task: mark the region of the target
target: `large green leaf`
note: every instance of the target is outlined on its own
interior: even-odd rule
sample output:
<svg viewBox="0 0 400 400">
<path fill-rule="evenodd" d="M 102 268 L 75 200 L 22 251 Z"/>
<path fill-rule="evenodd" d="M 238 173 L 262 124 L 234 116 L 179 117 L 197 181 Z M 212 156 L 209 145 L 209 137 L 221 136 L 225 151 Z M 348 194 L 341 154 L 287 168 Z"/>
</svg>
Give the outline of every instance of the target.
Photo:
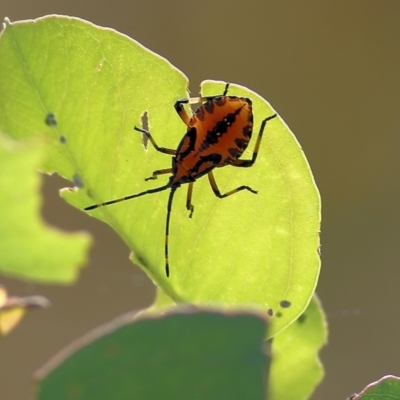
<svg viewBox="0 0 400 400">
<path fill-rule="evenodd" d="M 41 141 L 17 142 L 1 133 L 0 138 L 0 267 L 0 273 L 15 277 L 44 282 L 69 283 L 75 280 L 80 269 L 86 260 L 86 254 L 90 240 L 87 233 L 66 233 L 46 225 L 40 216 L 40 175 L 36 170 L 45 157 L 47 147 Z"/>
<path fill-rule="evenodd" d="M 265 383 L 263 378 L 268 367 L 268 359 L 263 350 L 263 340 L 266 334 L 265 320 L 255 315 L 239 313 L 224 314 L 215 312 L 200 311 L 194 313 L 186 312 L 164 316 L 160 318 L 136 320 L 133 324 L 131 314 L 105 326 L 66 349 L 52 360 L 36 375 L 40 379 L 37 400 L 52 400 L 83 399 L 88 400 L 133 399 L 194 400 L 198 399 L 265 400 Z"/>
<path fill-rule="evenodd" d="M 272 349 L 272 358 L 271 369 L 269 379 L 269 387 L 270 391 L 268 400 L 302 400 L 308 399 L 322 379 L 324 374 L 323 367 L 318 357 L 318 353 L 321 348 L 327 341 L 327 327 L 322 308 L 318 299 L 315 295 L 304 313 L 292 324 L 273 338 Z"/>
<path fill-rule="evenodd" d="M 185 126 L 174 111 L 173 104 L 178 98 L 186 96 L 187 79 L 169 63 L 132 40 L 109 29 L 99 28 L 77 19 L 53 17 L 8 26 L 2 37 L 0 52 L 0 77 L 9 74 L 10 78 L 1 80 L 2 108 L 6 111 L 0 119 L 0 128 L 5 125 L 16 138 L 44 131 L 52 138 L 55 150 L 46 164 L 46 170 L 55 170 L 73 181 L 79 189 L 63 191 L 63 197 L 79 208 L 166 184 L 167 177 L 162 176 L 156 181 L 144 181 L 154 170 L 171 167 L 171 157 L 159 153 L 152 147 L 144 148 L 141 135 L 133 130 L 134 125 L 140 126 L 142 114 L 147 111 L 152 134 L 160 146 L 176 148 L 185 131 Z M 257 307 L 267 314 L 273 315 L 271 333 L 277 333 L 304 311 L 315 288 L 319 271 L 318 255 L 320 214 L 319 196 L 307 162 L 297 141 L 279 117 L 267 124 L 257 163 L 250 169 L 226 167 L 215 173 L 222 192 L 243 184 L 249 185 L 260 192 L 256 195 L 244 191 L 221 201 L 214 196 L 206 179 L 200 179 L 195 185 L 193 199 L 195 211 L 191 220 L 185 207 L 185 188 L 178 190 L 174 202 L 171 220 L 170 251 L 171 278 L 165 278 L 163 254 L 167 191 L 92 211 L 93 215 L 111 225 L 134 252 L 134 258 L 173 301 Z M 249 96 L 253 99 L 256 137 L 262 119 L 275 113 L 270 105 L 252 91 L 232 84 L 228 94 Z M 224 87 L 224 82 L 205 82 L 203 92 L 207 94 L 221 94 Z M 48 128 L 43 122 L 48 112 L 54 113 L 58 125 Z M 254 141 L 245 156 L 249 157 Z"/>
</svg>

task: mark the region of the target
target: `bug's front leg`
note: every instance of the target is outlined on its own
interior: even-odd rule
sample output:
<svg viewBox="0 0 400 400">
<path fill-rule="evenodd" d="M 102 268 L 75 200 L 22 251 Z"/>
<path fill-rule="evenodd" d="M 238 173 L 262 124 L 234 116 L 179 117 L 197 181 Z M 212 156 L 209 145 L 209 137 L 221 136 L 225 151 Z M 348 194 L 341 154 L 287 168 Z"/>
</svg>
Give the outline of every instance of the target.
<svg viewBox="0 0 400 400">
<path fill-rule="evenodd" d="M 135 126 L 134 129 L 139 132 L 143 133 L 150 141 L 155 149 L 160 152 L 165 154 L 174 155 L 176 154 L 176 150 L 172 149 L 170 149 L 158 146 L 154 139 L 148 130 L 142 129 Z"/>
<path fill-rule="evenodd" d="M 172 168 L 166 168 L 168 169 L 163 169 L 154 171 L 151 177 L 145 178 L 145 181 L 152 180 L 153 180 L 157 179 L 158 175 L 166 174 L 171 173 L 172 173 Z"/>
<path fill-rule="evenodd" d="M 175 109 L 178 114 L 184 123 L 188 126 L 190 126 L 190 122 L 191 118 L 187 112 L 186 111 L 184 107 L 185 104 L 194 104 L 203 103 L 207 101 L 212 100 L 217 97 L 226 96 L 230 84 L 228 82 L 225 87 L 224 91 L 222 95 L 206 96 L 203 97 L 185 98 L 177 100 L 174 106 Z"/>
</svg>

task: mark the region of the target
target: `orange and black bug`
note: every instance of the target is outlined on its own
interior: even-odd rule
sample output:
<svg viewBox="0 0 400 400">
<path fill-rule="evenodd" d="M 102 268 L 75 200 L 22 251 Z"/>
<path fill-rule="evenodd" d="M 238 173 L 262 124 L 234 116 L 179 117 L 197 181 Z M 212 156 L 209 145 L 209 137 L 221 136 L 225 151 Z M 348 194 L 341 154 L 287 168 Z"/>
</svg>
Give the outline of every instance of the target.
<svg viewBox="0 0 400 400">
<path fill-rule="evenodd" d="M 255 194 L 258 193 L 249 186 L 243 185 L 223 194 L 219 191 L 212 169 L 230 165 L 237 167 L 251 167 L 256 161 L 261 141 L 265 127 L 268 121 L 276 117 L 276 113 L 264 119 L 261 125 L 251 159 L 245 160 L 239 158 L 247 147 L 252 135 L 253 123 L 252 101 L 247 97 L 227 96 L 229 84 L 227 84 L 222 95 L 216 96 L 210 96 L 192 99 L 180 99 L 175 104 L 175 109 L 188 128 L 176 150 L 159 147 L 148 130 L 136 128 L 133 129 L 144 134 L 150 141 L 156 150 L 172 156 L 172 167 L 154 171 L 151 177 L 145 180 L 153 180 L 163 174 L 171 174 L 168 183 L 162 186 L 117 199 L 86 207 L 85 211 L 146 195 L 170 189 L 170 194 L 168 200 L 165 233 L 165 264 L 166 276 L 169 276 L 168 242 L 170 218 L 173 199 L 176 190 L 183 184 L 189 184 L 188 189 L 186 207 L 192 217 L 194 209 L 191 201 L 194 181 L 207 174 L 213 192 L 219 198 L 224 198 L 243 190 L 247 190 Z M 184 109 L 184 104 L 192 104 L 195 103 L 202 103 L 191 118 Z"/>
</svg>

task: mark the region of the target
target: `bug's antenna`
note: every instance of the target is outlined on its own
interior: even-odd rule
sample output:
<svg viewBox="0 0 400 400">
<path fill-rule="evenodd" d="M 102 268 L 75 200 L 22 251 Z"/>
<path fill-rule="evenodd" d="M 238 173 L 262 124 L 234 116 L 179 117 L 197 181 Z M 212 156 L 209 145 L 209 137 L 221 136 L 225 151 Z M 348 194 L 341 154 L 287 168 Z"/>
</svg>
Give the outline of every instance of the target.
<svg viewBox="0 0 400 400">
<path fill-rule="evenodd" d="M 177 188 L 178 187 L 171 187 L 170 196 L 169 194 L 167 209 L 166 225 L 165 238 L 165 268 L 166 276 L 169 277 L 169 271 L 168 250 L 168 242 L 169 232 L 170 218 L 174 194 Z"/>
<path fill-rule="evenodd" d="M 89 206 L 84 208 L 85 211 L 93 210 L 93 209 L 105 206 L 124 201 L 143 196 L 147 194 L 151 194 L 155 193 L 160 192 L 169 188 L 170 188 L 170 183 L 169 183 L 165 185 L 157 188 L 147 190 L 136 194 L 130 195 L 117 199 L 112 200 L 97 204 Z"/>
</svg>

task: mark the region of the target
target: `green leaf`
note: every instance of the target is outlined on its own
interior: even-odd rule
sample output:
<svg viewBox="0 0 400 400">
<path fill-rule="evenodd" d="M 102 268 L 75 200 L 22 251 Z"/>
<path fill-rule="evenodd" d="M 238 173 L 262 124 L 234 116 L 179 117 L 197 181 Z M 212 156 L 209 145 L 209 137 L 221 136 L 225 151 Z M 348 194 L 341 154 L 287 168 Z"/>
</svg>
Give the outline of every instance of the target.
<svg viewBox="0 0 400 400">
<path fill-rule="evenodd" d="M 40 379 L 37 400 L 83 399 L 87 400 L 132 399 L 194 400 L 198 399 L 219 400 L 265 399 L 265 383 L 263 378 L 268 366 L 268 360 L 263 350 L 263 340 L 266 334 L 266 321 L 255 315 L 239 313 L 224 314 L 215 312 L 200 311 L 194 313 L 184 312 L 151 319 L 144 319 L 131 323 L 132 316 L 128 315 L 81 339 L 80 343 L 65 350 L 40 371 L 36 376 Z"/>
<path fill-rule="evenodd" d="M 388 375 L 375 382 L 368 385 L 361 393 L 353 395 L 348 400 L 381 400 L 385 399 L 396 400 L 400 400 L 400 378 L 392 375 Z"/>
<path fill-rule="evenodd" d="M 40 198 L 40 175 L 36 170 L 45 156 L 46 145 L 38 141 L 22 142 L 16 142 L 4 135 L 0 135 L 0 200 L 0 272 L 6 275 L 43 282 L 70 283 L 76 279 L 80 268 L 86 261 L 86 253 L 91 240 L 86 233 L 65 233 L 48 226 L 43 222 L 39 215 L 41 203 Z"/>
<path fill-rule="evenodd" d="M 168 62 L 127 37 L 109 29 L 99 28 L 78 19 L 54 16 L 8 26 L 0 39 L 0 106 L 5 112 L 0 118 L 0 125 L 17 137 L 38 133 L 46 133 L 54 144 L 54 151 L 45 166 L 47 171 L 55 171 L 75 182 L 75 191 L 65 190 L 62 195 L 68 202 L 80 208 L 164 185 L 168 178 L 163 175 L 156 181 L 144 182 L 154 170 L 171 167 L 171 157 L 158 152 L 150 145 L 144 149 L 141 135 L 132 128 L 141 125 L 141 116 L 147 111 L 152 134 L 159 146 L 175 149 L 187 129 L 172 107 L 176 100 L 186 96 L 187 79 Z M 195 207 L 193 218 L 187 218 L 185 185 L 176 193 L 171 217 L 170 256 L 171 278 L 165 278 L 164 265 L 165 220 L 168 190 L 92 211 L 92 215 L 108 223 L 123 239 L 134 252 L 134 259 L 173 301 L 260 308 L 264 314 L 273 315 L 271 334 L 279 332 L 304 311 L 316 286 L 320 263 L 317 249 L 319 245 L 320 203 L 318 192 L 303 152 L 293 135 L 280 118 L 276 118 L 267 125 L 257 161 L 252 168 L 223 167 L 214 173 L 222 193 L 241 185 L 248 185 L 259 191 L 257 195 L 244 191 L 222 200 L 214 197 L 206 178 L 198 180 L 194 186 L 193 203 Z M 275 112 L 266 101 L 253 92 L 232 83 L 229 95 L 245 95 L 253 98 L 255 125 L 253 136 L 257 135 L 262 120 Z M 225 83 L 221 82 L 205 82 L 203 92 L 207 94 L 222 94 Z M 54 114 L 57 125 L 45 126 L 44 121 L 48 113 Z M 245 156 L 250 158 L 254 141 Z"/>
<path fill-rule="evenodd" d="M 318 357 L 318 353 L 321 348 L 327 341 L 327 328 L 321 304 L 315 295 L 304 313 L 293 323 L 283 331 L 274 337 L 272 347 L 272 360 L 269 381 L 269 387 L 270 391 L 268 400 L 297 400 L 308 399 L 322 379 L 324 375 L 323 367 Z"/>
<path fill-rule="evenodd" d="M 39 308 L 45 308 L 49 306 L 49 301 L 45 298 L 41 296 L 15 297 L 17 296 L 8 297 L 8 294 L 4 286 L 0 284 L 0 338 L 10 333 L 20 322 L 28 310 Z"/>
</svg>

